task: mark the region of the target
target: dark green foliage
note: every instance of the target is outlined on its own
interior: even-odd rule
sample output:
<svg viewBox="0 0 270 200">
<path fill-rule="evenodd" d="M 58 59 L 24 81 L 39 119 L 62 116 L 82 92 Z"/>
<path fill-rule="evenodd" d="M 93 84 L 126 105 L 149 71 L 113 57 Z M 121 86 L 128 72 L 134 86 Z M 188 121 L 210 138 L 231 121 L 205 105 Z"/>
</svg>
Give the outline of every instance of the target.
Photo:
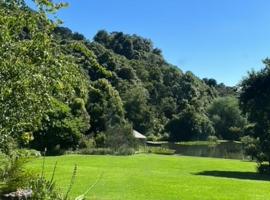
<svg viewBox="0 0 270 200">
<path fill-rule="evenodd" d="M 111 49 L 116 53 L 124 56 L 128 58 L 129 59 L 139 59 L 143 57 L 142 52 L 153 52 L 153 45 L 151 41 L 140 37 L 135 35 L 129 36 L 131 35 L 126 35 L 121 32 L 114 32 L 110 34 L 109 34 L 105 31 L 103 30 L 98 32 L 94 38 L 95 41 L 103 45 L 107 48 Z M 157 50 L 155 50 L 155 54 L 160 54 L 161 52 Z"/>
<path fill-rule="evenodd" d="M 169 155 L 173 155 L 175 152 L 175 150 L 170 149 L 162 147 L 143 147 L 143 149 L 141 151 L 144 153 L 151 153 L 156 154 Z"/>
<path fill-rule="evenodd" d="M 61 40 L 69 41 L 67 40 L 76 40 L 80 41 L 81 40 L 85 40 L 85 37 L 81 34 L 77 33 L 73 33 L 69 28 L 63 27 L 56 27 L 54 30 L 55 35 L 60 35 L 58 36 L 62 39 Z"/>
<path fill-rule="evenodd" d="M 259 150 L 258 147 L 259 149 L 258 142 L 259 142 L 258 139 L 256 139 L 250 136 L 245 136 L 241 138 L 241 142 L 243 143 L 244 151 L 245 149 L 245 154 L 251 156 L 251 160 L 254 160 L 252 159 L 256 158 L 256 154 L 257 155 Z"/>
<path fill-rule="evenodd" d="M 257 169 L 259 173 L 269 175 L 270 174 L 270 170 L 269 163 L 259 163 Z"/>
<path fill-rule="evenodd" d="M 67 45 L 63 45 L 63 50 L 66 54 L 70 54 L 73 55 L 76 62 L 86 73 L 87 74 L 89 79 L 94 81 L 101 78 L 109 78 L 113 75 L 103 67 L 97 62 L 96 57 L 92 51 L 87 48 L 83 42 L 74 41 L 70 41 Z"/>
<path fill-rule="evenodd" d="M 167 63 L 157 49 L 153 49 L 151 42 L 135 35 L 127 35 L 120 32 L 109 33 L 100 30 L 94 38 L 95 42 L 87 45 L 96 55 L 98 62 L 112 72 L 112 78 L 109 79 L 112 84 L 118 91 L 123 102 L 127 120 L 132 123 L 135 129 L 147 135 L 152 133 L 156 134 L 164 134 L 164 127 L 166 123 L 172 119 L 174 114 L 180 114 L 186 107 L 191 105 L 197 108 L 198 112 L 205 114 L 206 107 L 217 95 L 215 89 L 209 86 L 189 72 L 184 74 L 177 68 Z M 130 52 L 134 52 L 134 56 L 131 56 Z M 124 50 L 127 45 L 129 50 Z"/>
<path fill-rule="evenodd" d="M 152 114 L 150 110 L 150 105 L 149 107 L 147 103 L 148 97 L 148 91 L 141 87 L 133 87 L 135 88 L 130 88 L 130 90 L 126 92 L 125 96 L 123 97 L 124 101 L 124 107 L 126 112 L 126 116 L 129 121 L 132 122 L 134 129 L 139 131 L 140 132 L 145 134 L 150 132 L 150 131 L 153 127 L 153 118 Z"/>
<path fill-rule="evenodd" d="M 85 133 L 89 128 L 89 117 L 84 107 L 83 100 L 77 98 L 72 105 L 72 109 L 63 103 L 55 100 L 52 103 L 52 109 L 46 113 L 46 117 L 42 121 L 42 128 L 38 131 L 34 133 L 34 140 L 32 144 L 36 149 L 43 150 L 47 147 L 48 153 L 61 153 L 59 151 L 65 149 L 72 148 L 76 148 L 82 136 L 82 133 Z"/>
<path fill-rule="evenodd" d="M 217 90 L 219 96 L 223 97 L 230 96 L 238 96 L 238 91 L 236 90 L 238 90 L 236 86 L 232 87 L 224 85 L 226 84 L 221 83 L 219 84 L 214 88 Z"/>
<path fill-rule="evenodd" d="M 118 93 L 111 85 L 108 81 L 104 79 L 100 79 L 93 83 L 92 88 L 90 88 L 89 95 L 89 101 L 87 105 L 87 110 L 91 118 L 90 122 L 91 126 L 91 131 L 96 132 L 94 133 L 106 130 L 109 126 L 113 126 L 122 123 L 124 120 L 124 115 L 123 104 L 121 99 Z"/>
<path fill-rule="evenodd" d="M 1 141 L 5 142 L 12 138 L 19 143 L 24 133 L 37 132 L 43 128 L 42 122 L 53 109 L 51 101 L 55 99 L 66 106 L 69 107 L 75 98 L 81 98 L 86 100 L 88 91 L 88 80 L 81 70 L 71 58 L 60 51 L 61 47 L 55 44 L 52 35 L 52 31 L 57 24 L 47 18 L 46 12 L 57 10 L 62 4 L 56 5 L 47 0 L 38 2 L 39 10 L 34 12 L 26 8 L 22 9 L 24 6 L 24 1 L 14 1 L 12 4 L 11 1 L 1 1 L 0 14 L 0 24 L 1 28 L 0 39 L 1 46 L 0 51 L 0 78 L 0 96 L 0 113 Z M 22 37 L 21 33 L 26 33 L 27 37 Z"/>
<path fill-rule="evenodd" d="M 96 134 L 95 139 L 95 146 L 86 147 L 78 150 L 72 153 L 86 154 L 101 155 L 109 154 L 116 155 L 129 155 L 134 154 L 137 143 L 134 137 L 132 132 L 133 132 L 132 126 L 128 124 L 123 124 L 119 125 L 115 125 L 107 129 L 106 132 L 103 132 Z"/>
<path fill-rule="evenodd" d="M 124 67 L 120 69 L 117 71 L 117 73 L 118 77 L 126 80 L 131 80 L 135 78 L 135 73 L 132 68 Z"/>
<path fill-rule="evenodd" d="M 174 114 L 175 114 L 177 109 L 177 105 L 175 101 L 176 100 L 171 97 L 166 97 L 162 99 L 160 103 L 160 110 L 164 113 L 165 117 L 171 119 L 173 115 Z"/>
<path fill-rule="evenodd" d="M 20 189 L 30 188 L 30 182 L 38 176 L 34 173 L 28 170 L 26 170 L 25 165 L 27 163 L 33 158 L 37 156 L 36 155 L 32 156 L 31 152 L 27 152 L 26 150 L 17 150 L 19 151 L 14 151 L 11 153 L 13 154 L 8 156 L 3 154 L 0 154 L 0 184 L 3 184 L 2 186 L 0 185 L 0 198 L 2 198 L 2 195 L 7 193 L 16 191 L 17 189 L 22 188 Z"/>
<path fill-rule="evenodd" d="M 198 140 L 206 140 L 209 135 L 213 135 L 214 133 L 214 129 L 211 122 L 207 117 L 207 116 L 196 112 L 194 108 L 189 108 L 183 112 L 178 116 L 177 116 L 167 123 L 169 124 L 166 125 L 166 129 L 169 133 L 169 136 L 171 141 L 179 141 Z"/>
<path fill-rule="evenodd" d="M 217 86 L 217 81 L 215 79 L 209 78 L 211 79 L 203 78 L 203 80 L 206 84 L 210 86 L 215 87 Z"/>
<path fill-rule="evenodd" d="M 243 112 L 247 114 L 248 118 L 254 125 L 253 137 L 258 139 L 257 146 L 258 152 L 255 156 L 259 163 L 267 162 L 270 166 L 270 114 L 269 116 L 270 110 L 270 60 L 266 59 L 264 62 L 266 66 L 265 68 L 257 72 L 253 71 L 249 73 L 248 77 L 243 80 L 241 84 L 240 102 L 240 106 Z"/>
<path fill-rule="evenodd" d="M 87 155 L 113 155 L 115 153 L 112 149 L 108 148 L 83 148 L 85 149 L 80 149 L 74 152 L 75 151 L 70 152 L 73 153 Z"/>
<path fill-rule="evenodd" d="M 125 125 L 111 127 L 107 130 L 106 135 L 106 143 L 105 141 L 106 146 L 114 150 L 117 154 L 124 155 L 129 155 L 134 153 L 134 148 L 136 147 L 136 143 L 135 139 L 133 135 L 133 131 L 132 126 L 128 124 L 123 124 Z"/>
<path fill-rule="evenodd" d="M 241 136 L 243 136 L 244 132 L 244 128 L 247 123 L 246 119 L 242 114 L 239 107 L 238 100 L 237 98 L 233 97 L 220 97 L 222 98 L 217 98 L 209 107 L 207 111 L 210 119 L 213 123 L 214 129 L 215 127 L 216 136 L 222 139 L 229 140 L 239 140 Z"/>
<path fill-rule="evenodd" d="M 237 96 L 237 87 L 232 87 L 224 85 L 224 83 L 220 83 L 218 84 L 216 80 L 212 78 L 208 79 L 209 78 L 203 78 L 203 81 L 208 85 L 211 87 L 215 88 L 217 91 L 219 96 L 223 97 L 230 96 Z"/>
<path fill-rule="evenodd" d="M 105 147 L 105 143 L 107 138 L 105 133 L 103 132 L 98 132 L 100 133 L 96 134 L 95 138 L 96 146 L 97 148 L 101 148 Z"/>
<path fill-rule="evenodd" d="M 86 149 L 95 148 L 96 146 L 96 142 L 94 138 L 92 137 L 87 136 L 83 135 L 79 142 L 78 147 L 80 149 Z"/>
</svg>

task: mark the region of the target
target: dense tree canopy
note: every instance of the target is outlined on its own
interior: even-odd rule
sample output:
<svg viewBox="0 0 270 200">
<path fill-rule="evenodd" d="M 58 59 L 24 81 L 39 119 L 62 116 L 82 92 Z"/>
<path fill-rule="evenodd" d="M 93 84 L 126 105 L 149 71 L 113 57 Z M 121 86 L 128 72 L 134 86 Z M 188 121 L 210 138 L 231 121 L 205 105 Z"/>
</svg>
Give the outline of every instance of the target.
<svg viewBox="0 0 270 200">
<path fill-rule="evenodd" d="M 244 128 L 247 123 L 246 119 L 243 117 L 239 107 L 238 99 L 235 97 L 220 97 L 222 98 L 218 98 L 209 106 L 208 111 L 208 113 L 209 117 L 213 123 L 216 132 L 215 134 L 220 138 L 227 140 L 239 140 L 241 136 L 243 136 L 244 132 Z"/>
<path fill-rule="evenodd" d="M 1 136 L 2 138 L 10 136 L 14 138 L 19 138 L 25 132 L 31 132 L 36 131 L 42 127 L 41 121 L 52 107 L 52 101 L 58 101 L 63 103 L 67 106 L 73 103 L 73 100 L 78 97 L 86 100 L 88 91 L 88 82 L 87 78 L 71 58 L 71 57 L 61 53 L 59 46 L 55 45 L 51 33 L 56 24 L 47 19 L 43 5 L 48 9 L 53 10 L 60 6 L 52 4 L 48 1 L 38 4 L 40 10 L 35 13 L 26 7 L 22 1 L 1 1 L 0 14 L 0 24 L 1 28 L 0 39 L 1 46 L 0 51 L 0 86 L 0 92 L 1 96 L 0 101 L 0 118 Z"/>
<path fill-rule="evenodd" d="M 248 77 L 243 80 L 241 84 L 240 105 L 242 109 L 247 115 L 249 120 L 255 125 L 253 133 L 253 137 L 258 140 L 256 144 L 257 144 L 257 152 L 256 157 L 260 163 L 266 161 L 270 166 L 270 94 L 270 60 L 266 59 L 264 62 L 266 67 L 260 71 L 257 72 L 253 71 L 249 73 Z"/>
<path fill-rule="evenodd" d="M 207 117 L 206 115 L 203 115 L 197 112 L 194 108 L 191 107 L 186 109 L 177 116 L 175 117 L 171 120 L 169 122 L 166 126 L 166 128 L 169 133 L 169 137 L 171 141 L 181 141 L 200 140 L 206 140 L 208 136 L 213 135 L 214 135 L 214 129 L 211 122 Z"/>
<path fill-rule="evenodd" d="M 121 99 L 118 93 L 111 85 L 106 79 L 100 79 L 93 83 L 92 87 L 89 92 L 89 101 L 87 105 L 87 110 L 91 117 L 91 130 L 89 130 L 95 132 L 105 131 L 107 128 L 112 126 L 121 124 L 124 120 L 124 113 L 123 104 Z"/>
</svg>

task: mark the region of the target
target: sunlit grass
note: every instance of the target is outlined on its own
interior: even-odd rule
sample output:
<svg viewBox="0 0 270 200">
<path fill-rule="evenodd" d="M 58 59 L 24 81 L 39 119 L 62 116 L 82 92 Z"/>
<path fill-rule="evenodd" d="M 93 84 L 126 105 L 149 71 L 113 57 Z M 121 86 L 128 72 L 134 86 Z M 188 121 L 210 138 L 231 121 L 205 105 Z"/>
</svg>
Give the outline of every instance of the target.
<svg viewBox="0 0 270 200">
<path fill-rule="evenodd" d="M 46 158 L 46 170 L 48 177 L 53 169 L 55 161 L 58 161 L 56 176 L 57 185 L 64 191 L 68 186 L 74 165 L 78 165 L 77 177 L 71 193 L 74 197 L 82 193 L 92 184 L 97 180 L 100 174 L 104 173 L 103 177 L 96 186 L 92 189 L 88 195 L 88 199 L 107 200 L 266 200 L 270 199 L 270 184 L 268 177 L 256 174 L 256 163 L 243 161 L 220 159 L 191 157 L 175 156 L 151 155 L 117 156 L 95 156 L 67 155 L 69 156 L 51 157 Z M 41 170 L 41 160 L 32 162 L 30 167 L 36 170 Z"/>
</svg>

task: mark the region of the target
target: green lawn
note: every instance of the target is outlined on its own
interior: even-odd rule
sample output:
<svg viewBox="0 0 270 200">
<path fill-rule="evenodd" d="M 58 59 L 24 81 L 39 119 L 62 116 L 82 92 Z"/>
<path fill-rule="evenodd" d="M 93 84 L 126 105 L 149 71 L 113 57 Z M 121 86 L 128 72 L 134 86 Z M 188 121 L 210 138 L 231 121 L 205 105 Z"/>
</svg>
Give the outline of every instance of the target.
<svg viewBox="0 0 270 200">
<path fill-rule="evenodd" d="M 105 200 L 270 200 L 270 185 L 269 178 L 255 173 L 256 167 L 256 163 L 235 160 L 204 158 L 176 156 L 148 155 L 120 156 L 91 156 L 69 155 L 68 156 L 52 157 L 46 158 L 46 170 L 48 176 L 51 172 L 55 161 L 58 161 L 56 176 L 57 185 L 64 191 L 68 186 L 74 165 L 77 164 L 78 168 L 76 182 L 72 190 L 72 195 L 75 196 L 83 192 L 104 172 L 103 178 L 100 181 L 88 195 L 88 199 Z M 40 171 L 42 161 L 39 160 L 32 162 L 30 167 Z"/>
</svg>

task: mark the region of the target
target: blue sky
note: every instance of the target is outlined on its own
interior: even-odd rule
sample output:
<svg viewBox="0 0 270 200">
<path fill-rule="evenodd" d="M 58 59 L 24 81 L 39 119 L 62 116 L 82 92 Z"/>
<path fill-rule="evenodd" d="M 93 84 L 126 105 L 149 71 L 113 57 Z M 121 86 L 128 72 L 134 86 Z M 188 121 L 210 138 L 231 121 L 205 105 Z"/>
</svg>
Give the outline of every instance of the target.
<svg viewBox="0 0 270 200">
<path fill-rule="evenodd" d="M 219 82 L 223 82 L 228 85 L 235 85 L 246 75 L 248 70 L 254 69 L 257 70 L 263 67 L 262 60 L 268 56 L 270 57 L 270 0 L 64 0 L 69 3 L 69 8 L 62 10 L 57 15 L 64 21 L 64 25 L 75 31 L 82 33 L 91 40 L 98 30 L 104 29 L 108 31 L 120 31 L 131 34 L 135 33 L 144 37 L 149 38 L 153 41 L 155 46 L 161 49 L 166 60 L 171 63 L 177 66 L 184 71 L 188 70 L 200 77 L 214 78 Z"/>
</svg>

